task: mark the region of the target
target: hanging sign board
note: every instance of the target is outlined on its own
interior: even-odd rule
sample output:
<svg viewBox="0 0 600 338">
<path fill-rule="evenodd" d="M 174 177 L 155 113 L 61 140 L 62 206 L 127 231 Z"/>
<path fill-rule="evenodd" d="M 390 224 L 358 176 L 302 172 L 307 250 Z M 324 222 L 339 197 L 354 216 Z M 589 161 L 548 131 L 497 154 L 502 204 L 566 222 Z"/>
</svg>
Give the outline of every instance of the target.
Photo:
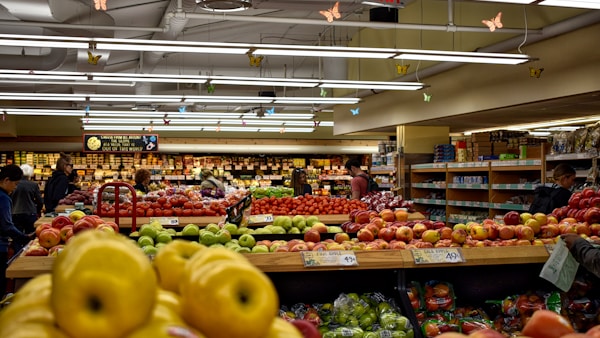
<svg viewBox="0 0 600 338">
<path fill-rule="evenodd" d="M 158 151 L 158 134 L 83 134 L 83 152 L 99 152 L 106 153 L 115 152 L 119 153 L 136 152 L 150 153 Z"/>
</svg>

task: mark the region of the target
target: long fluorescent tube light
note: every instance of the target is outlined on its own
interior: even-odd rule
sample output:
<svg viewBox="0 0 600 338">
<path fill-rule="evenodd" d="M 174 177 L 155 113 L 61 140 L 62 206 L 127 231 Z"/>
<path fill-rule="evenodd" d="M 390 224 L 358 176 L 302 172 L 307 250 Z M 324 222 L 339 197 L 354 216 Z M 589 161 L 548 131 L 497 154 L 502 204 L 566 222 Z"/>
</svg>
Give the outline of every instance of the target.
<svg viewBox="0 0 600 338">
<path fill-rule="evenodd" d="M 530 57 L 522 54 L 506 54 L 490 53 L 468 52 L 454 52 L 450 51 L 442 53 L 438 53 L 429 51 L 411 50 L 394 57 L 394 59 L 415 60 L 437 61 L 454 62 L 482 63 L 493 64 L 507 64 L 514 65 L 524 63 L 534 59 Z"/>
<path fill-rule="evenodd" d="M 479 0 L 477 1 L 486 2 L 497 2 L 506 3 L 523 4 L 530 4 L 536 1 L 537 0 Z"/>
<path fill-rule="evenodd" d="M 240 54 L 327 57 L 358 58 L 372 58 L 381 59 L 402 58 L 403 54 L 411 53 L 413 60 L 420 56 L 427 60 L 431 59 L 433 55 L 453 55 L 452 62 L 461 62 L 500 63 L 498 59 L 516 59 L 520 61 L 524 56 L 528 60 L 536 59 L 525 55 L 517 54 L 488 53 L 489 60 L 475 58 L 484 53 L 470 52 L 461 52 L 426 50 L 409 50 L 382 48 L 342 47 L 322 46 L 290 45 L 256 44 L 228 43 L 154 40 L 101 38 L 89 38 L 58 36 L 0 34 L 0 46 L 73 48 L 84 49 L 90 48 L 100 50 L 104 49 L 115 50 L 173 52 L 206 53 Z M 435 61 L 447 61 L 443 59 L 435 59 Z M 467 58 L 457 59 L 458 55 Z"/>
<path fill-rule="evenodd" d="M 328 88 L 362 89 L 385 90 L 415 90 L 422 89 L 426 85 L 422 83 L 400 82 L 386 82 L 370 81 L 366 81 L 362 83 L 351 81 L 335 80 L 337 81 L 328 81 L 323 83 L 319 85 L 319 87 Z"/>
<path fill-rule="evenodd" d="M 152 131 L 210 131 L 214 132 L 218 131 L 223 132 L 262 132 L 285 133 L 309 133 L 314 132 L 314 128 L 305 128 L 285 127 L 281 128 L 259 127 L 239 127 L 217 126 L 176 126 L 152 125 L 154 126 L 146 125 L 128 126 L 106 125 L 83 125 L 83 130 L 96 131 L 149 131 L 151 127 Z"/>
<path fill-rule="evenodd" d="M 169 121 L 169 125 L 232 125 L 273 126 L 295 126 L 314 127 L 314 121 L 296 121 L 274 120 L 263 119 L 259 120 L 229 119 L 179 119 L 171 118 Z M 126 118 L 91 118 L 85 117 L 81 119 L 82 123 L 86 124 L 150 124 L 159 125 L 164 124 L 164 120 L 160 119 Z M 334 125 L 333 121 L 320 121 L 318 126 L 327 127 L 331 127 Z"/>
<path fill-rule="evenodd" d="M 565 7 L 579 8 L 594 9 L 600 9 L 600 1 L 587 0 L 544 0 L 540 2 L 539 1 L 538 5 L 552 6 Z"/>
<path fill-rule="evenodd" d="M 469 134 L 481 132 L 484 132 L 502 129 L 511 130 L 529 130 L 541 128 L 551 127 L 558 126 L 562 126 L 570 124 L 576 124 L 581 123 L 581 124 L 600 121 L 600 115 L 595 115 L 593 116 L 584 117 L 578 118 L 574 118 L 554 120 L 547 121 L 535 123 L 523 124 L 504 126 L 466 131 L 465 130 L 464 134 L 470 133 Z"/>
</svg>

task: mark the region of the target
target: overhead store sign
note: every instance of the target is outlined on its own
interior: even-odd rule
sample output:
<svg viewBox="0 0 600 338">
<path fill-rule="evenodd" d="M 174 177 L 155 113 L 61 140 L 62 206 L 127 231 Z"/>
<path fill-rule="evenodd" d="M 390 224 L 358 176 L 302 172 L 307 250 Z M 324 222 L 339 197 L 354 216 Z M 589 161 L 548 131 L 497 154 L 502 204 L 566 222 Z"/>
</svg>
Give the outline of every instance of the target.
<svg viewBox="0 0 600 338">
<path fill-rule="evenodd" d="M 158 134 L 83 134 L 83 152 L 116 152 L 120 153 L 135 152 L 158 152 Z"/>
</svg>

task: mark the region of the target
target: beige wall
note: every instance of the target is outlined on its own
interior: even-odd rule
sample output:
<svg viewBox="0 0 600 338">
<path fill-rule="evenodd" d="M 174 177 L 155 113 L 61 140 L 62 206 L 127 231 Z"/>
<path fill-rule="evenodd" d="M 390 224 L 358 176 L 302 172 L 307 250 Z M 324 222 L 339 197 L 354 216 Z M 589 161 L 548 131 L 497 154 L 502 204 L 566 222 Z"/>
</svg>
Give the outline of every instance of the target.
<svg viewBox="0 0 600 338">
<path fill-rule="evenodd" d="M 398 132 L 397 130 L 399 144 L 404 147 L 404 153 L 409 154 L 420 154 L 425 153 L 429 154 L 433 152 L 434 146 L 437 144 L 449 144 L 449 127 L 413 126 L 398 126 Z"/>
</svg>

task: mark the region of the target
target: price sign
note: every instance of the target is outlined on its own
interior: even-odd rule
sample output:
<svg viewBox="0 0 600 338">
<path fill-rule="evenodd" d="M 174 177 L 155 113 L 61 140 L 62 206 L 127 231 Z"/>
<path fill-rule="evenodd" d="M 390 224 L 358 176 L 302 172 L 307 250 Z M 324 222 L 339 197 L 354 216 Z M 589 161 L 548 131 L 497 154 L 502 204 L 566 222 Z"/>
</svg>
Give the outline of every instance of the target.
<svg viewBox="0 0 600 338">
<path fill-rule="evenodd" d="M 260 165 L 260 170 L 267 170 L 267 165 Z"/>
<path fill-rule="evenodd" d="M 282 169 L 285 170 L 289 170 L 289 165 L 282 165 Z"/>
<path fill-rule="evenodd" d="M 411 250 L 415 264 L 429 264 L 452 263 L 461 263 L 465 262 L 464 257 L 460 248 L 432 248 L 428 249 L 421 249 Z"/>
<path fill-rule="evenodd" d="M 227 165 L 223 168 L 226 170 L 230 170 L 229 171 L 232 169 L 231 165 Z"/>
<path fill-rule="evenodd" d="M 150 222 L 157 221 L 162 225 L 177 226 L 179 225 L 179 221 L 178 217 L 150 217 Z"/>
<path fill-rule="evenodd" d="M 247 166 L 247 170 L 254 170 L 254 165 L 252 164 L 248 164 Z"/>
<path fill-rule="evenodd" d="M 356 257 L 354 251 L 348 250 L 334 250 L 330 251 L 301 251 L 304 267 L 340 266 L 358 266 L 358 262 Z"/>
<path fill-rule="evenodd" d="M 242 170 L 242 165 L 236 165 L 234 166 L 235 170 Z"/>
<path fill-rule="evenodd" d="M 273 222 L 274 218 L 273 219 L 273 214 L 260 214 L 258 215 L 253 215 L 249 216 L 248 221 L 249 224 L 258 223 L 269 223 Z"/>
</svg>

